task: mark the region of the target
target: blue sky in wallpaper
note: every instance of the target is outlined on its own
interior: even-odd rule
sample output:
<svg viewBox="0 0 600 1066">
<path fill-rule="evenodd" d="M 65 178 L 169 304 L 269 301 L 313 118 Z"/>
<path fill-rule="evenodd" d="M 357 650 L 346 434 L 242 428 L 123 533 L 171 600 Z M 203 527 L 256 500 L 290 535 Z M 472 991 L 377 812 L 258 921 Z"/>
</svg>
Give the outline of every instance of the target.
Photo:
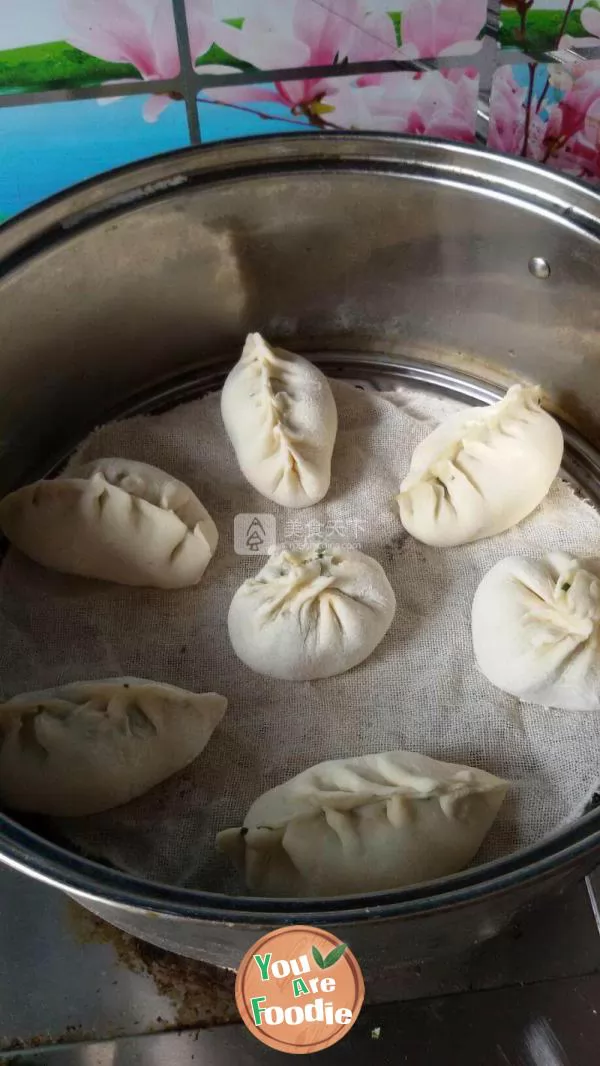
<svg viewBox="0 0 600 1066">
<path fill-rule="evenodd" d="M 94 100 L 0 108 L 0 142 L 2 153 L 0 172 L 0 221 L 69 186 L 112 168 L 159 153 L 183 147 L 189 143 L 184 103 L 172 103 L 154 124 L 143 122 L 142 105 L 147 97 L 126 97 L 103 107 Z"/>
<path fill-rule="evenodd" d="M 552 87 L 547 87 L 546 83 L 548 76 L 548 66 L 544 64 L 536 64 L 534 80 L 534 97 L 538 99 L 545 89 L 545 105 L 542 109 L 541 113 L 543 117 L 547 117 L 549 105 L 559 101 L 563 95 L 560 91 Z M 518 64 L 512 67 L 512 71 L 516 82 L 526 88 L 529 86 L 529 64 Z"/>
<path fill-rule="evenodd" d="M 76 183 L 108 170 L 133 161 L 189 145 L 184 103 L 172 103 L 154 123 L 145 122 L 141 113 L 146 96 L 122 98 L 104 106 L 93 100 L 14 107 L 0 107 L 0 141 L 2 156 L 0 171 L 0 221 Z M 282 120 L 288 110 L 280 104 L 262 103 L 260 110 L 273 116 L 273 120 L 266 120 L 243 111 L 200 102 L 199 109 L 203 142 L 209 142 L 251 136 L 302 131 L 302 127 Z"/>
</svg>

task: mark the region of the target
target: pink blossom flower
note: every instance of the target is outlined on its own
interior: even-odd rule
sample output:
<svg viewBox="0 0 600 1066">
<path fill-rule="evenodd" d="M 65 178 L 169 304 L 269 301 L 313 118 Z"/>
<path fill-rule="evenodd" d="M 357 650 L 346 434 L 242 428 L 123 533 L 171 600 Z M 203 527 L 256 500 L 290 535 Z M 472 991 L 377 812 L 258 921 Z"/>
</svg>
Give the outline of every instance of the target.
<svg viewBox="0 0 600 1066">
<path fill-rule="evenodd" d="M 392 20 L 386 15 L 369 14 L 361 0 L 327 0 L 326 6 L 301 0 L 251 0 L 242 29 L 229 31 L 225 47 L 234 55 L 258 67 L 331 65 L 343 61 L 373 61 L 397 56 L 410 59 L 469 50 L 486 18 L 486 0 L 412 0 L 402 15 L 403 44 L 398 50 Z M 463 140 L 473 140 L 476 108 L 477 70 L 449 70 L 443 74 L 405 75 L 366 74 L 353 85 L 348 78 L 309 78 L 276 82 L 274 86 L 229 87 L 206 92 L 207 98 L 232 104 L 269 102 L 283 105 L 294 118 L 306 119 L 313 125 L 328 128 L 387 129 L 400 132 L 420 132 Z"/>
<path fill-rule="evenodd" d="M 533 94 L 527 123 L 528 89 L 517 83 L 509 66 L 498 70 L 494 79 L 490 108 L 490 124 L 487 147 L 514 155 L 525 155 L 529 159 L 540 161 L 571 176 L 597 182 L 600 178 L 600 92 L 594 91 L 594 83 L 600 76 L 599 72 L 586 69 L 586 74 L 580 72 L 579 63 L 571 87 L 560 102 L 539 107 L 539 100 Z M 578 83 L 586 76 L 583 84 Z"/>
<path fill-rule="evenodd" d="M 600 64 L 588 62 L 577 64 L 575 69 L 570 71 L 573 81 L 564 98 L 558 105 L 561 120 L 559 134 L 565 140 L 584 129 L 587 114 L 589 110 L 600 98 Z"/>
<path fill-rule="evenodd" d="M 422 74 L 394 73 L 380 75 L 377 84 L 359 87 L 351 77 L 281 83 L 280 90 L 247 86 L 242 90 L 247 101 L 283 102 L 282 92 L 287 93 L 285 103 L 293 116 L 302 116 L 315 126 L 345 129 L 371 130 L 440 137 L 469 142 L 474 139 L 478 82 L 469 77 L 464 76 L 454 82 L 444 78 L 440 72 L 433 71 Z M 229 88 L 216 89 L 207 94 L 216 102 L 239 104 L 242 94 L 238 86 L 233 89 L 234 102 Z"/>
<path fill-rule="evenodd" d="M 241 30 L 223 26 L 218 41 L 231 54 L 259 68 L 336 65 L 344 61 L 370 61 L 388 58 L 398 52 L 393 21 L 386 14 L 368 14 L 360 0 L 327 0 L 327 6 L 302 0 L 247 0 L 244 23 Z M 262 85 L 235 86 L 205 91 L 205 97 L 218 102 L 235 104 L 268 102 L 284 106 L 296 120 L 306 119 L 315 126 L 348 128 L 356 125 L 358 118 L 357 102 L 347 79 L 338 77 L 326 78 L 306 78 L 274 82 L 273 88 Z"/>
<path fill-rule="evenodd" d="M 287 109 L 291 117 L 290 121 L 296 124 L 306 123 L 322 129 L 340 129 L 361 128 L 360 123 L 361 112 L 358 91 L 354 87 L 353 79 L 345 77 L 328 78 L 310 78 L 276 82 L 272 88 L 264 85 L 230 86 L 204 90 L 202 96 L 205 100 L 234 107 L 264 103 L 276 104 Z M 247 109 L 264 118 L 271 117 L 250 105 Z M 281 116 L 276 116 L 281 122 Z"/>
<path fill-rule="evenodd" d="M 486 21 L 487 7 L 486 0 L 411 0 L 402 16 L 401 28 L 402 36 L 402 56 L 406 58 L 431 58 L 443 55 L 459 54 L 464 55 L 474 50 L 473 44 Z"/>
<path fill-rule="evenodd" d="M 281 84 L 280 90 L 256 86 L 215 89 L 206 94 L 215 102 L 238 105 L 241 99 L 253 102 L 285 103 L 293 116 L 302 116 L 315 126 L 324 128 L 370 130 L 414 134 L 470 142 L 474 140 L 476 116 L 478 81 L 464 75 L 457 80 L 449 81 L 440 72 L 432 71 L 424 74 L 394 73 L 381 75 L 376 85 L 358 86 L 352 78 L 313 79 Z"/>
<path fill-rule="evenodd" d="M 409 4 L 403 12 L 401 24 L 402 44 L 397 53 L 399 58 L 408 60 L 457 55 L 465 56 L 476 52 L 480 47 L 476 38 L 486 21 L 487 7 L 486 0 L 409 0 Z M 476 67 L 466 68 L 448 68 L 442 72 L 444 78 L 459 83 L 464 76 L 477 80 L 479 75 Z M 377 85 L 382 75 L 368 73 L 358 79 L 358 85 Z"/>
<path fill-rule="evenodd" d="M 220 40 L 231 54 L 263 70 L 277 68 L 305 66 L 327 66 L 347 61 L 372 61 L 393 57 L 397 51 L 396 35 L 392 20 L 385 14 L 369 13 L 362 0 L 327 0 L 323 4 L 304 0 L 246 0 L 244 7 L 244 23 L 240 30 L 225 26 Z"/>
<path fill-rule="evenodd" d="M 565 126 L 560 104 L 555 111 L 559 119 L 554 130 L 551 142 L 553 149 L 552 161 L 562 170 L 596 183 L 600 180 L 600 95 L 596 95 L 587 103 L 582 126 L 578 121 L 576 132 L 565 134 Z"/>
<path fill-rule="evenodd" d="M 580 19 L 583 26 L 594 38 L 600 38 L 600 10 L 590 3 L 582 8 L 580 15 Z M 595 41 L 596 44 L 600 42 Z"/>
<path fill-rule="evenodd" d="M 476 116 L 478 82 L 464 75 L 451 81 L 434 71 L 422 75 L 400 74 L 382 74 L 379 83 L 356 90 L 368 118 L 363 115 L 360 128 L 445 138 L 469 142 L 474 139 Z"/>
<path fill-rule="evenodd" d="M 493 150 L 521 156 L 525 138 L 527 89 L 516 82 L 512 70 L 508 65 L 498 69 L 494 78 L 490 103 L 490 121 L 488 133 L 488 147 Z M 535 101 L 530 111 L 527 151 L 528 158 L 542 160 L 545 151 L 544 142 L 546 123 L 536 110 Z"/>
<path fill-rule="evenodd" d="M 130 64 L 136 68 L 144 80 L 173 78 L 179 73 L 180 63 L 171 0 L 63 0 L 63 11 L 65 19 L 71 28 L 67 41 L 82 51 L 110 62 Z M 218 37 L 221 24 L 213 17 L 213 0 L 192 0 L 187 7 L 188 13 L 190 44 L 194 56 L 201 56 Z M 171 96 L 164 94 L 154 94 L 144 105 L 143 114 L 147 122 L 154 122 L 171 101 Z"/>
</svg>

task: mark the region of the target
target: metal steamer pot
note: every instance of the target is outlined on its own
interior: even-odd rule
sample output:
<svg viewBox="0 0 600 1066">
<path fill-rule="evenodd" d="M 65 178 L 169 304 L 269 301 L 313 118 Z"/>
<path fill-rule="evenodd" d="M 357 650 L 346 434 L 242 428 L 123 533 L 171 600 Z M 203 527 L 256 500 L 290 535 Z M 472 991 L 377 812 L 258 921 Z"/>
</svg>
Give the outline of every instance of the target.
<svg viewBox="0 0 600 1066">
<path fill-rule="evenodd" d="M 0 230 L 0 495 L 59 462 L 91 428 L 117 413 L 159 409 L 218 385 L 247 331 L 260 329 L 270 338 L 310 354 L 330 373 L 392 387 L 398 380 L 448 391 L 472 400 L 493 400 L 514 379 L 541 382 L 551 408 L 562 417 L 568 444 L 565 469 L 592 499 L 600 502 L 600 354 L 598 348 L 600 260 L 600 197 L 569 180 L 526 163 L 449 144 L 384 136 L 320 134 L 244 141 L 168 155 L 90 182 L 35 209 Z M 65 891 L 116 926 L 178 953 L 232 968 L 263 931 L 291 922 L 326 926 L 351 943 L 368 979 L 404 962 L 467 947 L 499 930 L 518 909 L 586 874 L 600 859 L 600 811 L 594 811 L 537 846 L 451 877 L 404 890 L 359 897 L 298 901 L 223 896 L 147 882 L 76 856 L 6 815 L 0 815 L 0 859 Z"/>
</svg>

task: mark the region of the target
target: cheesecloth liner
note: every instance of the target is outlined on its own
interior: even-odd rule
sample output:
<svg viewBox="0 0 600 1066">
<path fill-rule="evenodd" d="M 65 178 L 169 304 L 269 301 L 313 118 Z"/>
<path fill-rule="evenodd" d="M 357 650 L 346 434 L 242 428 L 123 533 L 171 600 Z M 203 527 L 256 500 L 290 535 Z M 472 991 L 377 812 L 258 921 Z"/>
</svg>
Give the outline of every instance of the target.
<svg viewBox="0 0 600 1066">
<path fill-rule="evenodd" d="M 474 545 L 442 550 L 420 544 L 404 533 L 393 501 L 416 443 L 459 404 L 413 390 L 379 395 L 333 381 L 340 420 L 331 487 L 325 502 L 303 510 L 283 509 L 260 496 L 242 477 L 222 425 L 216 393 L 161 415 L 134 418 L 97 429 L 81 448 L 78 459 L 123 456 L 157 465 L 192 486 L 213 517 L 221 534 L 217 552 L 198 587 L 170 592 L 129 588 L 60 575 L 43 569 L 11 550 L 0 570 L 0 678 L 4 697 L 61 683 L 125 674 L 151 678 L 198 691 L 211 690 L 227 695 L 230 707 L 202 755 L 186 770 L 125 807 L 94 817 L 59 820 L 52 828 L 89 855 L 148 878 L 216 891 L 241 892 L 244 885 L 213 845 L 217 829 L 240 824 L 251 802 L 263 791 L 319 761 L 405 747 L 444 760 L 473 764 L 514 782 L 476 861 L 486 861 L 534 842 L 582 812 L 600 780 L 600 716 L 525 705 L 493 688 L 475 666 L 470 635 L 470 604 L 480 578 L 495 562 L 508 555 L 534 555 L 558 549 L 589 556 L 600 552 L 600 516 L 558 479 L 545 503 L 516 529 Z M 238 513 L 276 516 L 278 543 L 342 543 L 360 548 L 381 562 L 398 596 L 395 621 L 372 657 L 349 672 L 327 680 L 299 683 L 280 681 L 254 674 L 237 659 L 229 645 L 226 622 L 229 603 L 237 587 L 265 562 L 234 553 L 233 520 Z"/>
</svg>

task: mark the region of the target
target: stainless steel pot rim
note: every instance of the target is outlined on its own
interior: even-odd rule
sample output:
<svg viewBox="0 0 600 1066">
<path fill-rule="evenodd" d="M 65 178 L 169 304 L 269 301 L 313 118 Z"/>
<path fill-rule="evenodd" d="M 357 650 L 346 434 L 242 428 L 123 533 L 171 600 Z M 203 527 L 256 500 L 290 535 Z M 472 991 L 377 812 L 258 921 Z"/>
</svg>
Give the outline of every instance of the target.
<svg viewBox="0 0 600 1066">
<path fill-rule="evenodd" d="M 139 204 L 174 194 L 185 185 L 239 180 L 277 169 L 301 172 L 307 169 L 356 172 L 385 170 L 388 175 L 472 186 L 483 194 L 515 201 L 521 206 L 547 215 L 600 241 L 600 196 L 578 182 L 520 159 L 495 156 L 467 146 L 419 138 L 366 133 L 322 133 L 254 138 L 206 148 L 178 151 L 137 163 L 84 183 L 33 208 L 0 229 L 0 276 L 11 272 L 30 257 L 75 233 Z M 7 815 L 0 814 L 0 860 L 47 883 L 89 899 L 175 917 L 254 925 L 298 922 L 329 925 L 341 922 L 390 918 L 469 903 L 481 897 L 510 890 L 514 886 L 576 862 L 578 857 L 600 846 L 600 810 L 594 810 L 539 844 L 439 881 L 390 892 L 322 900 L 295 900 L 223 895 L 151 882 L 100 864 L 69 851 L 22 826 Z"/>
<path fill-rule="evenodd" d="M 426 911 L 471 903 L 484 896 L 508 891 L 513 887 L 575 862 L 579 856 L 600 845 L 600 810 L 596 809 L 542 842 L 499 859 L 442 879 L 399 890 L 356 896 L 304 899 L 231 896 L 153 882 L 103 865 L 78 855 L 30 831 L 5 814 L 0 814 L 0 860 L 46 883 L 96 901 L 177 917 L 252 925 L 298 923 L 322 925 L 414 915 Z"/>
<path fill-rule="evenodd" d="M 34 206 L 0 226 L 0 276 L 17 266 L 23 259 L 77 230 L 94 224 L 110 215 L 149 201 L 174 194 L 186 186 L 259 176 L 265 169 L 302 172 L 307 169 L 383 172 L 407 179 L 416 178 L 476 187 L 479 193 L 508 198 L 554 216 L 600 240 L 600 196 L 583 183 L 535 163 L 451 142 L 404 135 L 332 132 L 314 134 L 290 134 L 245 138 L 218 145 L 181 149 L 118 168 L 108 174 L 84 181 Z"/>
</svg>

